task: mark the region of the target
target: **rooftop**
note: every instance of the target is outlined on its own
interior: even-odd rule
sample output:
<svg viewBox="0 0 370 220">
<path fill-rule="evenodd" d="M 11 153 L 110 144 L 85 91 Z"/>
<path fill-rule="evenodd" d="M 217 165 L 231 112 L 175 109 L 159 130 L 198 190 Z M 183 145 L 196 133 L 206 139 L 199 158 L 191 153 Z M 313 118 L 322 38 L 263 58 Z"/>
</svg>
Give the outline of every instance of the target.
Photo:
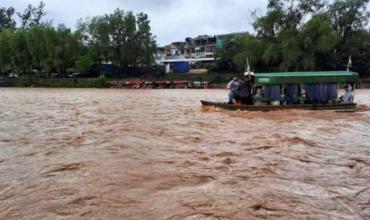
<svg viewBox="0 0 370 220">
<path fill-rule="evenodd" d="M 359 81 L 359 77 L 358 73 L 353 72 L 349 71 L 314 71 L 308 72 L 287 72 L 265 73 L 255 73 L 255 81 L 257 85 L 295 84 L 301 84 L 322 83 L 355 83 Z"/>
</svg>

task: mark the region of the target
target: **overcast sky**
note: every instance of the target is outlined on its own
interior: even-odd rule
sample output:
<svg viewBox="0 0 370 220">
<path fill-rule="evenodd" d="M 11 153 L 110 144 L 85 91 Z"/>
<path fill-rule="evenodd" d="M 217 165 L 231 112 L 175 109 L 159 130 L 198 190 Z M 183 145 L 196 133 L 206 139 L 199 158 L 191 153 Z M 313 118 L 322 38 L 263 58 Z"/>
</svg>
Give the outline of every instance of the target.
<svg viewBox="0 0 370 220">
<path fill-rule="evenodd" d="M 134 11 L 134 13 L 144 12 L 148 14 L 151 20 L 152 31 L 160 45 L 167 44 L 174 41 L 182 41 L 187 37 L 193 37 L 203 34 L 220 34 L 243 31 L 252 31 L 250 12 L 257 9 L 259 13 L 263 13 L 266 9 L 267 0 L 44 0 L 48 14 L 46 19 L 52 19 L 54 24 L 64 23 L 69 27 L 74 28 L 79 18 L 89 17 L 113 12 L 117 8 Z M 1 0 L 0 7 L 15 7 L 17 11 L 23 11 L 28 4 L 38 5 L 39 0 Z"/>
</svg>

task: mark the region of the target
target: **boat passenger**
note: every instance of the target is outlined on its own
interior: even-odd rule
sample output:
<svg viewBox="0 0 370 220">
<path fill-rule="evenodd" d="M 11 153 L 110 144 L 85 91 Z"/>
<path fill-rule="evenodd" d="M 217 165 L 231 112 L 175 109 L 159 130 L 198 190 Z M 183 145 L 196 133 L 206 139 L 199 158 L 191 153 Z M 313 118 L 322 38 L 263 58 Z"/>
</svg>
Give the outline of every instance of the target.
<svg viewBox="0 0 370 220">
<path fill-rule="evenodd" d="M 339 102 L 343 104 L 349 104 L 353 103 L 354 99 L 353 91 L 353 87 L 349 84 L 345 86 L 345 93 L 344 95 L 340 97 Z"/>
<path fill-rule="evenodd" d="M 249 71 L 245 72 L 245 79 L 246 77 L 249 82 L 251 90 L 254 88 L 255 80 L 255 73 L 253 71 L 247 70 Z M 251 94 L 253 94 L 253 91 L 251 91 Z"/>
<path fill-rule="evenodd" d="M 237 77 L 233 77 L 233 79 L 228 83 L 227 87 L 230 91 L 228 97 L 228 104 L 233 104 L 234 100 L 236 96 L 236 92 L 239 85 L 239 82 Z"/>
<path fill-rule="evenodd" d="M 263 101 L 262 88 L 260 87 L 259 86 L 256 90 L 256 95 L 254 97 L 254 105 L 259 106 L 264 105 Z"/>
<path fill-rule="evenodd" d="M 235 104 L 251 105 L 253 104 L 253 100 L 251 88 L 252 88 L 252 83 L 249 77 L 246 77 L 240 81 L 239 85 L 236 91 L 236 96 L 235 98 L 237 103 Z"/>
<path fill-rule="evenodd" d="M 248 78 L 248 79 L 253 85 L 255 78 L 255 73 L 253 71 L 247 70 L 244 74 L 245 77 Z"/>
</svg>

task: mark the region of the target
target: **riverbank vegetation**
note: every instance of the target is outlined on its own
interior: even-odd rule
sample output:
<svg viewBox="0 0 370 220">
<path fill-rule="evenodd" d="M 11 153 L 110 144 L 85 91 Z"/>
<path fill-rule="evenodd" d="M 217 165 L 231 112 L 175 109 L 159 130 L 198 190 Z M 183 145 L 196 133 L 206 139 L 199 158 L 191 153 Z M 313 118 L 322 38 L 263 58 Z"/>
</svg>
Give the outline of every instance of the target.
<svg viewBox="0 0 370 220">
<path fill-rule="evenodd" d="M 110 86 L 107 78 L 103 75 L 96 78 L 47 78 L 25 77 L 11 78 L 7 79 L 4 86 L 13 87 L 32 87 L 55 88 L 107 88 Z"/>
<path fill-rule="evenodd" d="M 229 79 L 230 73 L 243 72 L 248 58 L 253 69 L 259 72 L 269 71 L 296 71 L 337 70 L 346 69 L 350 56 L 353 62 L 353 70 L 359 72 L 363 77 L 370 76 L 370 33 L 368 24 L 370 13 L 367 8 L 370 0 L 311 0 L 307 1 L 293 0 L 269 0 L 267 12 L 261 16 L 257 11 L 253 13 L 253 21 L 254 33 L 247 36 L 224 40 L 223 47 L 216 52 L 216 63 L 206 65 L 210 73 L 204 76 L 164 75 L 164 68 L 154 65 L 153 56 L 156 50 L 156 42 L 151 30 L 149 17 L 143 13 L 135 13 L 118 9 L 111 13 L 80 20 L 74 30 L 62 24 L 56 26 L 44 18 L 47 13 L 43 1 L 37 6 L 28 5 L 23 12 L 16 12 L 14 8 L 0 8 L 0 72 L 5 76 L 22 78 L 10 80 L 12 85 L 35 85 L 35 78 L 50 82 L 50 86 L 84 87 L 90 85 L 90 81 L 81 79 L 97 77 L 109 69 L 112 78 L 131 78 L 138 77 L 151 80 L 186 79 L 205 80 L 221 84 Z M 62 78 L 72 78 L 63 81 Z"/>
<path fill-rule="evenodd" d="M 113 64 L 121 72 L 136 74 L 134 70 L 148 66 L 153 63 L 153 57 L 156 47 L 156 43 L 150 29 L 150 22 L 148 17 L 145 13 L 134 14 L 130 11 L 116 10 L 112 13 L 78 21 L 77 27 L 74 31 L 62 24 L 55 27 L 52 22 L 44 19 L 46 14 L 45 5 L 42 1 L 37 7 L 30 5 L 21 13 L 16 13 L 14 8 L 0 8 L 0 71 L 5 75 L 14 75 L 32 78 L 65 78 L 75 72 L 74 76 L 92 75 L 97 76 L 102 72 L 102 65 L 106 63 Z M 17 25 L 15 20 L 16 14 L 20 21 Z"/>
<path fill-rule="evenodd" d="M 209 66 L 210 70 L 215 72 L 230 71 L 242 72 L 246 65 L 247 56 L 254 69 L 259 72 L 268 71 L 288 71 L 337 70 L 346 69 L 350 56 L 353 62 L 353 70 L 358 72 L 363 76 L 370 76 L 370 35 L 368 23 L 370 12 L 366 9 L 370 0 L 335 0 L 331 1 L 313 0 L 306 1 L 294 0 L 269 0 L 266 14 L 259 16 L 257 12 L 252 13 L 255 19 L 253 26 L 256 34 L 226 41 L 223 48 L 217 52 L 218 61 L 213 65 Z"/>
</svg>

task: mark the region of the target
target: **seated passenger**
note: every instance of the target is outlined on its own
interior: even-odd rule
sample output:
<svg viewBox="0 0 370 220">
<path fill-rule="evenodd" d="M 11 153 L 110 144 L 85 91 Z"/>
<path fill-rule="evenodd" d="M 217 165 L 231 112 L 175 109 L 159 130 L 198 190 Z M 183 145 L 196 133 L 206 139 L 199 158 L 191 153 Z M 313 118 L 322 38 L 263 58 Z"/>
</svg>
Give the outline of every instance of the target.
<svg viewBox="0 0 370 220">
<path fill-rule="evenodd" d="M 340 97 L 339 102 L 343 104 L 349 104 L 353 103 L 354 99 L 353 90 L 352 86 L 348 84 L 348 85 L 345 86 L 345 93 L 344 95 Z"/>
<path fill-rule="evenodd" d="M 230 91 L 228 97 L 228 104 L 233 104 L 234 100 L 236 96 L 236 91 L 239 85 L 238 79 L 237 77 L 233 77 L 233 79 L 228 83 L 227 87 Z"/>
<path fill-rule="evenodd" d="M 266 104 L 264 103 L 263 102 L 262 88 L 257 88 L 256 93 L 256 95 L 254 97 L 254 105 L 259 106 Z"/>
</svg>

